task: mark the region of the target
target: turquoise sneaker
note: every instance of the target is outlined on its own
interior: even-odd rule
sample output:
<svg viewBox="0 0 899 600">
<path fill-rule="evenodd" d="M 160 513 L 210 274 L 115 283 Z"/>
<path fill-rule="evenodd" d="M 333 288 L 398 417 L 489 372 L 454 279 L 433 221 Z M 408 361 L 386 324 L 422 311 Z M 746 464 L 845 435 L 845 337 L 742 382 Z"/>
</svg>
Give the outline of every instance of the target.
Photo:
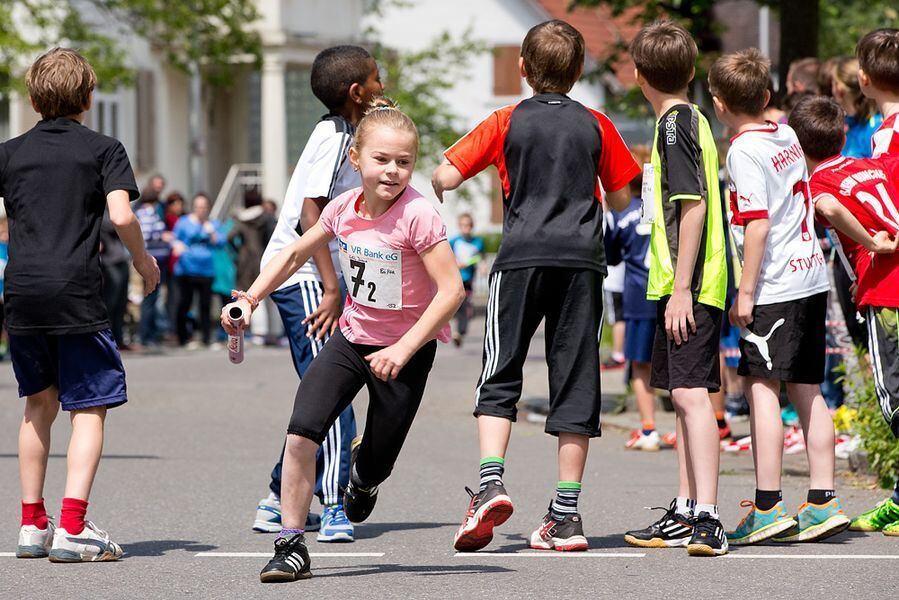
<svg viewBox="0 0 899 600">
<path fill-rule="evenodd" d="M 804 502 L 800 507 L 797 519 L 798 525 L 774 538 L 775 541 L 786 543 L 820 541 L 838 534 L 848 529 L 851 521 L 843 511 L 838 498 L 834 498 L 824 505 L 817 505 Z"/>
<path fill-rule="evenodd" d="M 354 542 L 354 527 L 345 514 L 344 509 L 342 505 L 330 505 L 325 507 L 322 513 L 321 527 L 316 538 L 318 542 Z"/>
<path fill-rule="evenodd" d="M 782 500 L 773 507 L 766 511 L 759 510 L 753 501 L 743 500 L 740 505 L 751 509 L 735 530 L 726 534 L 729 544 L 737 546 L 755 544 L 767 540 L 792 528 L 797 524 L 796 520 L 786 513 Z"/>
</svg>

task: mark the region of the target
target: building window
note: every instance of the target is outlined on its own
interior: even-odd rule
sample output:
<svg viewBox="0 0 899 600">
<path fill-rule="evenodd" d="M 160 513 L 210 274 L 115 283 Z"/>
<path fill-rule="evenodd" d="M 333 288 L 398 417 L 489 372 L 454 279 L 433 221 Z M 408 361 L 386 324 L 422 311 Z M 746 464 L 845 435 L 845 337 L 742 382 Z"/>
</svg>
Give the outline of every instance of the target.
<svg viewBox="0 0 899 600">
<path fill-rule="evenodd" d="M 320 118 L 327 110 L 313 94 L 311 88 L 311 69 L 307 66 L 288 65 L 285 75 L 286 112 L 288 163 L 289 171 L 293 168 L 308 139 Z"/>
<path fill-rule="evenodd" d="M 101 134 L 109 136 L 118 139 L 121 130 L 120 113 L 120 108 L 121 100 L 119 93 L 102 93 L 94 91 L 94 95 L 92 108 L 90 112 L 89 126 Z"/>
<path fill-rule="evenodd" d="M 522 89 L 519 67 L 520 47 L 516 45 L 495 47 L 493 53 L 494 62 L 493 95 L 498 96 L 520 96 Z"/>
</svg>

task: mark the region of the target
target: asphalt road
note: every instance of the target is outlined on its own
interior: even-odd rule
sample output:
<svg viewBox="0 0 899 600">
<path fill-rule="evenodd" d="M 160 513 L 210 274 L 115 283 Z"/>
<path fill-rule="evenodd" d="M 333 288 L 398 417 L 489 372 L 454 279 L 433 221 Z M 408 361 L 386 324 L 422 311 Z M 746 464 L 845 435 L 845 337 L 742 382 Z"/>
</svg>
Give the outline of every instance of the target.
<svg viewBox="0 0 899 600">
<path fill-rule="evenodd" d="M 625 545 L 621 533 L 655 518 L 642 507 L 667 505 L 676 489 L 676 458 L 673 452 L 637 453 L 623 451 L 625 433 L 610 427 L 592 446 L 580 507 L 591 546 L 589 553 L 565 555 L 527 551 L 526 536 L 540 523 L 556 481 L 555 442 L 537 425 L 520 421 L 515 428 L 504 478 L 517 510 L 484 553 L 456 556 L 451 539 L 469 501 L 463 487 L 476 485 L 478 455 L 471 397 L 480 367 L 479 339 L 460 349 L 441 347 L 422 408 L 391 479 L 382 486 L 378 505 L 369 522 L 357 527 L 357 542 L 340 546 L 312 543 L 314 579 L 285 585 L 260 585 L 257 576 L 271 551 L 273 536 L 250 531 L 256 503 L 267 491 L 268 472 L 280 448 L 296 385 L 287 350 L 250 348 L 244 365 L 230 366 L 224 353 L 204 352 L 126 358 L 131 402 L 109 413 L 105 454 L 87 515 L 125 547 L 127 557 L 115 564 L 55 565 L 43 560 L 12 559 L 18 529 L 19 501 L 16 443 L 21 406 L 10 366 L 0 367 L 0 425 L 0 540 L 0 598 L 237 598 L 282 598 L 289 594 L 313 598 L 508 598 L 512 597 L 709 598 L 887 597 L 894 597 L 899 565 L 898 538 L 848 533 L 817 545 L 768 545 L 739 549 L 720 559 L 691 558 L 682 550 L 642 551 Z M 722 458 L 721 508 L 725 525 L 734 526 L 744 514 L 738 503 L 753 492 L 751 460 L 747 454 Z M 63 486 L 68 423 L 63 415 L 56 423 L 46 493 L 48 508 L 57 513 Z M 868 508 L 882 495 L 841 477 L 840 494 L 849 513 Z M 793 509 L 803 500 L 805 482 L 801 455 L 786 460 L 785 497 Z M 527 366 L 526 393 L 539 393 L 545 382 L 538 338 Z M 356 411 L 364 412 L 365 399 L 359 399 Z"/>
</svg>

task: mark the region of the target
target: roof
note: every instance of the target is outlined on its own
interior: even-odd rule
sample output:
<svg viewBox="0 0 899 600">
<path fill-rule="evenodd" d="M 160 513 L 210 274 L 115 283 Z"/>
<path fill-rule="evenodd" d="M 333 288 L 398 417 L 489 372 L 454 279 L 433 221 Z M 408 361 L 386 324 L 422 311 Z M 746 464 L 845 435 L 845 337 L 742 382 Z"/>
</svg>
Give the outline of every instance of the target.
<svg viewBox="0 0 899 600">
<path fill-rule="evenodd" d="M 537 0 L 537 4 L 552 18 L 566 21 L 580 31 L 584 37 L 588 54 L 594 59 L 600 61 L 605 60 L 618 40 L 629 42 L 641 27 L 634 22 L 634 8 L 617 17 L 613 17 L 611 9 L 607 6 L 591 7 L 578 7 L 569 12 L 570 0 Z M 625 87 L 635 86 L 634 66 L 629 56 L 625 55 L 614 67 L 617 79 Z"/>
</svg>

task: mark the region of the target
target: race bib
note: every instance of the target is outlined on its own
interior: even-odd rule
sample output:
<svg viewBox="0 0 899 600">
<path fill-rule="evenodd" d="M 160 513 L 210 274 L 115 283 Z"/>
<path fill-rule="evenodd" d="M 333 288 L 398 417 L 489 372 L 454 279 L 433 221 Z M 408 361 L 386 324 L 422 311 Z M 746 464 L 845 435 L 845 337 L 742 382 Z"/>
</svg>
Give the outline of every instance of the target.
<svg viewBox="0 0 899 600">
<path fill-rule="evenodd" d="M 654 223 L 655 219 L 655 179 L 654 166 L 650 163 L 644 163 L 643 168 L 642 187 L 641 196 L 642 204 L 641 223 L 648 224 Z"/>
<path fill-rule="evenodd" d="M 402 252 L 391 248 L 367 246 L 338 239 L 340 264 L 349 293 L 355 303 L 367 307 L 390 310 L 402 310 Z"/>
</svg>

